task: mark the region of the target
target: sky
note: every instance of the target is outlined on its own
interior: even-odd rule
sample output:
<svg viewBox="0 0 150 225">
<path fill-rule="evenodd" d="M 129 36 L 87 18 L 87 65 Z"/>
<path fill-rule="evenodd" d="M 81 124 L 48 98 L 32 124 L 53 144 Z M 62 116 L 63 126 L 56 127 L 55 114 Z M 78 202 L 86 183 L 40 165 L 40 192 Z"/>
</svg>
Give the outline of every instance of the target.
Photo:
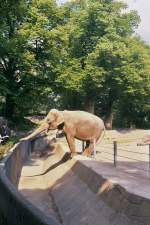
<svg viewBox="0 0 150 225">
<path fill-rule="evenodd" d="M 125 3 L 126 1 L 127 5 L 128 3 L 129 9 L 133 9 L 137 10 L 139 15 L 140 15 L 141 19 L 141 22 L 137 31 L 135 32 L 137 33 L 148 43 L 150 44 L 150 0 L 124 0 Z"/>
<path fill-rule="evenodd" d="M 137 28 L 136 33 L 142 37 L 146 42 L 150 44 L 150 0 L 122 0 L 127 3 L 129 7 L 129 9 L 133 9 L 138 11 L 138 15 L 139 14 L 141 18 L 141 22 L 138 29 Z M 68 1 L 66 0 L 58 0 L 59 3 L 62 3 Z"/>
</svg>

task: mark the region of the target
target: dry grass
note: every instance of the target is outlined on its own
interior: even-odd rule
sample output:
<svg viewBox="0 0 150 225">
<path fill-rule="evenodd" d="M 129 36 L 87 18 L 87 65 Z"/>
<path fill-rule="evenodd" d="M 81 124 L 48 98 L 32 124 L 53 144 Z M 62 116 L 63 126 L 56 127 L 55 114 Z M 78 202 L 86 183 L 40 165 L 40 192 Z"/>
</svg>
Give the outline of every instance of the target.
<svg viewBox="0 0 150 225">
<path fill-rule="evenodd" d="M 24 120 L 17 122 L 19 123 L 14 122 L 10 122 L 10 125 L 11 129 L 13 132 L 14 133 L 7 142 L 7 143 L 2 145 L 1 143 L 0 145 L 0 159 L 2 159 L 4 154 L 6 154 L 13 146 L 13 145 L 19 141 L 19 139 L 27 135 L 27 133 L 37 126 L 37 124 L 36 124 L 34 120 L 34 122 L 27 118 L 23 119 Z"/>
<path fill-rule="evenodd" d="M 4 154 L 6 154 L 13 146 L 16 142 L 18 142 L 19 139 L 15 137 L 16 138 L 12 137 L 14 138 L 10 138 L 10 139 L 7 143 L 3 145 L 1 143 L 0 148 L 0 159 L 2 159 Z"/>
</svg>

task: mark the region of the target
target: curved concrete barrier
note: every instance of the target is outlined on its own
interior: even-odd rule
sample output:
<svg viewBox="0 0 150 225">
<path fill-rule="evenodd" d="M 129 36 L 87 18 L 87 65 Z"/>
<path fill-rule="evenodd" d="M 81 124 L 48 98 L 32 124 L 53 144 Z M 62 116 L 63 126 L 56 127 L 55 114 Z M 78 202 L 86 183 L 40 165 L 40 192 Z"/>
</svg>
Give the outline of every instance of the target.
<svg viewBox="0 0 150 225">
<path fill-rule="evenodd" d="M 0 224 L 7 225 L 58 225 L 58 223 L 51 218 L 46 218 L 41 211 L 37 209 L 20 194 L 17 189 L 18 183 L 20 176 L 23 164 L 29 157 L 31 150 L 31 143 L 27 141 L 22 141 L 15 145 L 0 163 Z"/>
</svg>

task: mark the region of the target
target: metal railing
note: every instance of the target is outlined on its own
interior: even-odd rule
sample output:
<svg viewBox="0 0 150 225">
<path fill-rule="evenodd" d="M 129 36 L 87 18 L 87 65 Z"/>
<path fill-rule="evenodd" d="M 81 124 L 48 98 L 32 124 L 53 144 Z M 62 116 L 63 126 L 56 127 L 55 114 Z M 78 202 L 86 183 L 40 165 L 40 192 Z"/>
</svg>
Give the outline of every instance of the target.
<svg viewBox="0 0 150 225">
<path fill-rule="evenodd" d="M 118 147 L 117 141 L 114 141 L 113 144 L 114 160 L 114 166 L 117 166 L 117 160 L 118 156 L 120 157 L 129 159 L 134 160 L 138 162 L 141 162 L 141 160 L 137 159 L 126 156 L 119 155 L 118 152 L 120 150 L 125 152 L 137 154 L 142 155 L 148 156 L 149 171 L 150 173 L 150 144 L 137 144 L 137 146 L 149 146 L 148 150 L 149 149 L 148 153 L 138 152 L 137 151 L 133 151 Z"/>
<path fill-rule="evenodd" d="M 105 145 L 100 145 L 99 147 L 99 151 L 98 149 L 97 154 L 100 154 L 101 152 L 101 156 L 96 158 L 100 158 L 106 161 L 112 162 L 115 168 L 116 166 L 117 168 L 118 164 L 122 160 L 119 160 L 120 158 L 125 160 L 126 159 L 124 162 L 134 161 L 140 163 L 140 162 L 143 163 L 144 161 L 146 169 L 138 166 L 138 167 L 134 165 L 134 168 L 136 168 L 150 173 L 150 143 L 146 144 L 141 144 L 143 143 L 136 144 L 137 150 L 133 150 L 129 149 L 128 150 L 129 143 L 127 143 L 128 145 L 126 146 L 119 145 L 127 142 L 120 141 L 122 142 L 119 142 L 115 140 L 115 141 L 112 142 Z M 145 152 L 139 151 L 138 151 L 140 146 L 148 146 L 148 148 Z M 85 143 L 83 140 L 82 145 L 82 151 L 83 151 L 85 147 Z M 141 160 L 139 156 L 143 156 L 147 159 L 145 160 Z M 131 158 L 130 154 L 131 153 L 136 155 L 132 157 Z M 138 140 L 137 139 L 132 139 L 132 141 L 134 140 L 134 142 Z M 123 155 L 122 152 L 127 153 L 126 155 Z M 93 156 L 95 157 L 95 155 Z M 110 157 L 111 155 L 111 159 Z M 130 147 L 131 149 L 131 146 Z M 102 154 L 103 153 L 105 154 Z"/>
</svg>

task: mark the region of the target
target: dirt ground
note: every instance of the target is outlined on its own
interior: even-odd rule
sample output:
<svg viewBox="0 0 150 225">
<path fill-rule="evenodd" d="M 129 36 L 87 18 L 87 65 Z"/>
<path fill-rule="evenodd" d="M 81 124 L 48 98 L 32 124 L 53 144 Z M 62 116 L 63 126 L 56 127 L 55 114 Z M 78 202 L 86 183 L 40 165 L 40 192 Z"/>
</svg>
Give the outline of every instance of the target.
<svg viewBox="0 0 150 225">
<path fill-rule="evenodd" d="M 145 136 L 150 135 L 150 130 L 138 129 L 116 129 L 118 130 L 114 130 L 106 131 L 106 133 L 104 139 L 105 142 L 110 141 L 110 142 L 113 141 L 117 141 L 123 143 L 131 142 L 135 142 L 139 143 L 143 141 L 142 140 Z"/>
</svg>

